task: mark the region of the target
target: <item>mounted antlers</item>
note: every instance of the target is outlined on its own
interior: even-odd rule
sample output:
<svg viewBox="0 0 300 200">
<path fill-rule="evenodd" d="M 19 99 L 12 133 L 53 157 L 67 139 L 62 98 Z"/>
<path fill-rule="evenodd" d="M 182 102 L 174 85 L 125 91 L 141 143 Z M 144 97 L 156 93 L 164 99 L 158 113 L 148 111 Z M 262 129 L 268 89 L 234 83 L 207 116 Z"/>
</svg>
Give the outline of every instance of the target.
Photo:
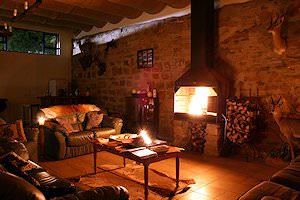
<svg viewBox="0 0 300 200">
<path fill-rule="evenodd" d="M 285 18 L 285 14 L 280 15 L 282 16 L 278 15 L 274 21 L 273 16 L 271 19 L 270 24 L 267 30 L 269 32 L 272 34 L 274 46 L 274 52 L 280 55 L 282 55 L 285 53 L 286 49 L 286 44 L 285 40 L 281 37 L 281 27 L 283 23 Z"/>
<path fill-rule="evenodd" d="M 272 112 L 274 119 L 278 125 L 282 134 L 284 135 L 288 143 L 291 153 L 292 160 L 294 160 L 295 156 L 294 148 L 294 144 L 295 142 L 298 143 L 300 142 L 300 120 L 298 119 L 293 119 L 282 117 L 282 112 L 280 107 L 283 103 L 284 102 L 280 102 L 281 96 L 275 103 L 272 97 L 271 96 L 272 104 Z"/>
</svg>

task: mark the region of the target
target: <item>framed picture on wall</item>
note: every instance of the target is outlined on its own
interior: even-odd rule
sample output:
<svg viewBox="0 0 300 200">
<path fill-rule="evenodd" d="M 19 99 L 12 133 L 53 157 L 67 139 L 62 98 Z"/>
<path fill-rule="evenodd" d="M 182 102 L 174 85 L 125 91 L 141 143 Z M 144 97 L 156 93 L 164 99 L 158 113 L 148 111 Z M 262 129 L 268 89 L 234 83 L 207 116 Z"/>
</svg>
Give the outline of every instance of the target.
<svg viewBox="0 0 300 200">
<path fill-rule="evenodd" d="M 153 67 L 153 48 L 148 48 L 150 49 L 145 49 L 137 51 L 137 64 L 138 68 L 149 68 Z"/>
</svg>

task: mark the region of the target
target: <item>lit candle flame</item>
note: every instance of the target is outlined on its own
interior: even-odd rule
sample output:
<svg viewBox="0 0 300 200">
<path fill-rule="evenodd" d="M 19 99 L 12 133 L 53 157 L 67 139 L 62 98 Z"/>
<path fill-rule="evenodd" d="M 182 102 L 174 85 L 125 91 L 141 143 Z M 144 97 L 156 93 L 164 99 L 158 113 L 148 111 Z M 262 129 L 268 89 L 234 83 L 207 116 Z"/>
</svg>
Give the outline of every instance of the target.
<svg viewBox="0 0 300 200">
<path fill-rule="evenodd" d="M 148 145 L 152 143 L 152 141 L 150 137 L 148 136 L 146 131 L 145 130 L 141 130 L 139 135 L 143 138 L 144 142 Z"/>
<path fill-rule="evenodd" d="M 40 117 L 38 120 L 39 125 L 42 126 L 45 124 L 45 118 L 44 117 Z"/>
</svg>

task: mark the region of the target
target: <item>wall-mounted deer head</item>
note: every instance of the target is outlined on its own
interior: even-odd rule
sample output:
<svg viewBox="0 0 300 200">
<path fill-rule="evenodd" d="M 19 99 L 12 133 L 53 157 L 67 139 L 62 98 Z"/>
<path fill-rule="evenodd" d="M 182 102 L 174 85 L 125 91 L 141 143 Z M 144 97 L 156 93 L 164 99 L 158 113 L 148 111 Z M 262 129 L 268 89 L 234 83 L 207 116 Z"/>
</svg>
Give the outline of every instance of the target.
<svg viewBox="0 0 300 200">
<path fill-rule="evenodd" d="M 271 18 L 269 28 L 268 26 L 267 31 L 271 33 L 272 35 L 274 46 L 274 52 L 280 55 L 283 55 L 286 51 L 286 41 L 282 38 L 281 33 L 281 28 L 283 23 L 285 19 L 285 14 L 280 15 L 278 14 L 276 18 L 275 16 L 275 20 L 272 16 Z"/>
</svg>

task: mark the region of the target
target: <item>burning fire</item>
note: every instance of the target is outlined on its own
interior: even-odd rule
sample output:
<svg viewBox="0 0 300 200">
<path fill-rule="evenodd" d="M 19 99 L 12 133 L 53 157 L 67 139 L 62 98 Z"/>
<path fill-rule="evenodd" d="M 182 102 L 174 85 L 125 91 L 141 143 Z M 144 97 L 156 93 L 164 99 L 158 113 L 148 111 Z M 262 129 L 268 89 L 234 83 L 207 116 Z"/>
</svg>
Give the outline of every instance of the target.
<svg viewBox="0 0 300 200">
<path fill-rule="evenodd" d="M 195 90 L 195 95 L 193 95 L 191 100 L 189 108 L 189 112 L 187 113 L 192 114 L 201 115 L 206 114 L 207 111 L 208 97 L 210 93 L 209 88 L 207 87 L 196 87 Z"/>
<path fill-rule="evenodd" d="M 180 113 L 187 113 L 197 115 L 205 115 L 207 114 L 211 115 L 215 115 L 215 113 L 212 113 L 207 111 L 208 105 L 208 97 L 213 96 L 218 96 L 212 87 L 182 87 L 176 92 L 175 96 L 174 107 L 174 111 Z"/>
<path fill-rule="evenodd" d="M 139 135 L 143 138 L 144 142 L 144 143 L 148 145 L 152 143 L 152 142 L 151 138 L 147 135 L 147 131 L 143 130 L 141 130 Z"/>
</svg>

